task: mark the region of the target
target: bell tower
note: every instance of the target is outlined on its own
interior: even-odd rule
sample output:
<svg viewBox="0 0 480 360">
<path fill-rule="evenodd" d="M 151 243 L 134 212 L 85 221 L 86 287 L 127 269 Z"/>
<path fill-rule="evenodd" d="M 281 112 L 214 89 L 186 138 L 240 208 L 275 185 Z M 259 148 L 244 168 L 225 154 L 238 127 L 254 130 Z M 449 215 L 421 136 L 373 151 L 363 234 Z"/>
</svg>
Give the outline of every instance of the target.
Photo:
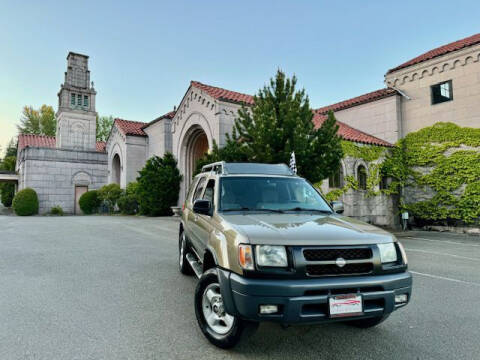
<svg viewBox="0 0 480 360">
<path fill-rule="evenodd" d="M 67 59 L 67 70 L 65 73 L 65 78 L 58 94 L 58 110 L 56 114 L 57 121 L 56 138 L 56 148 L 73 149 L 83 151 L 96 151 L 96 119 L 95 100 L 96 92 L 93 87 L 93 82 L 90 84 L 90 72 L 88 69 L 88 56 L 72 52 L 69 52 Z"/>
</svg>

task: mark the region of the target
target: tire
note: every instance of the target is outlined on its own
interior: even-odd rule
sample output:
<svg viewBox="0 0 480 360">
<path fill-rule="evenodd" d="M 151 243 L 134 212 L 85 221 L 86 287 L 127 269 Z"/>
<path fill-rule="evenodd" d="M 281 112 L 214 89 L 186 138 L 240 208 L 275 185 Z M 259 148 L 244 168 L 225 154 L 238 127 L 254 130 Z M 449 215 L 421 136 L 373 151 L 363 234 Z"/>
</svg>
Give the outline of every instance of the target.
<svg viewBox="0 0 480 360">
<path fill-rule="evenodd" d="M 390 314 L 382 316 L 369 318 L 356 320 L 348 322 L 349 324 L 359 328 L 370 328 L 380 324 L 381 323 L 386 320 L 389 316 L 389 315 Z"/>
<path fill-rule="evenodd" d="M 191 275 L 193 274 L 193 270 L 190 265 L 186 257 L 186 253 L 187 254 L 189 249 L 185 235 L 183 230 L 181 230 L 179 236 L 179 269 L 182 274 L 187 275 Z"/>
<path fill-rule="evenodd" d="M 202 332 L 209 341 L 214 345 L 220 348 L 226 349 L 234 347 L 240 340 L 243 332 L 247 329 L 250 334 L 254 332 L 258 326 L 258 323 L 252 323 L 226 313 L 223 309 L 223 305 L 217 271 L 215 267 L 208 270 L 203 274 L 198 283 L 195 292 L 195 310 L 197 321 Z M 206 320 L 208 315 L 210 320 Z"/>
</svg>

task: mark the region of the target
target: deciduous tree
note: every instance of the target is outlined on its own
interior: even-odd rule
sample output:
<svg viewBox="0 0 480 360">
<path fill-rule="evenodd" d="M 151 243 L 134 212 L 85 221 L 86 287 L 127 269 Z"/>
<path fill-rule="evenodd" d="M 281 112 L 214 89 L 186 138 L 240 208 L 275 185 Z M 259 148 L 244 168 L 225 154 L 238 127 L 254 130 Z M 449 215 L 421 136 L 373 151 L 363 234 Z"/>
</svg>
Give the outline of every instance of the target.
<svg viewBox="0 0 480 360">
<path fill-rule="evenodd" d="M 105 141 L 107 140 L 111 130 L 114 120 L 113 116 L 109 115 L 111 116 L 97 116 L 96 127 L 96 137 L 97 141 Z"/>
<path fill-rule="evenodd" d="M 30 106 L 25 106 L 22 112 L 22 116 L 20 120 L 20 124 L 17 127 L 20 133 L 29 134 L 46 135 L 51 136 L 55 136 L 56 130 L 56 122 L 55 115 L 54 111 L 52 107 L 47 105 L 43 105 L 37 110 Z"/>
</svg>

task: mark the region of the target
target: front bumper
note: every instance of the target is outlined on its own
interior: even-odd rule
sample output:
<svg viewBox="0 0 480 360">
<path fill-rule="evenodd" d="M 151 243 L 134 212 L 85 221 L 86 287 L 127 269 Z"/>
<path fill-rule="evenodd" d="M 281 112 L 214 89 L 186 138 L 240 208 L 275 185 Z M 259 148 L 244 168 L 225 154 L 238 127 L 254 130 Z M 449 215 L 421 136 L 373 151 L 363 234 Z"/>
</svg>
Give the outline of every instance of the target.
<svg viewBox="0 0 480 360">
<path fill-rule="evenodd" d="M 287 324 L 351 320 L 353 317 L 329 318 L 328 299 L 331 295 L 357 293 L 361 294 L 363 299 L 364 315 L 354 317 L 356 319 L 381 316 L 386 315 L 407 304 L 411 297 L 412 287 L 412 278 L 409 272 L 393 274 L 369 276 L 335 277 L 312 279 L 278 280 L 246 278 L 234 273 L 219 268 L 219 277 L 222 295 L 226 311 L 231 314 L 247 320 L 258 321 L 272 321 Z M 280 310 L 278 314 L 263 315 L 259 314 L 259 306 L 263 304 L 272 304 L 279 305 Z M 395 304 L 395 295 L 407 294 L 407 303 Z"/>
</svg>

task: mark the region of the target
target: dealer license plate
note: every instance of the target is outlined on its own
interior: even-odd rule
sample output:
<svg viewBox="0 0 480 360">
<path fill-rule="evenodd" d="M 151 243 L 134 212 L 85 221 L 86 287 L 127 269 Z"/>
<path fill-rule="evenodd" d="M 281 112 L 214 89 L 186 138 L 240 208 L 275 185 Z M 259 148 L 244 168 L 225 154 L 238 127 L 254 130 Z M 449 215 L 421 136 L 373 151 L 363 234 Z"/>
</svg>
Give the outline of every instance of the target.
<svg viewBox="0 0 480 360">
<path fill-rule="evenodd" d="M 329 305 L 330 317 L 338 317 L 353 316 L 362 315 L 363 313 L 362 297 L 359 295 L 352 294 L 350 295 L 343 295 L 333 296 L 329 298 Z"/>
</svg>

